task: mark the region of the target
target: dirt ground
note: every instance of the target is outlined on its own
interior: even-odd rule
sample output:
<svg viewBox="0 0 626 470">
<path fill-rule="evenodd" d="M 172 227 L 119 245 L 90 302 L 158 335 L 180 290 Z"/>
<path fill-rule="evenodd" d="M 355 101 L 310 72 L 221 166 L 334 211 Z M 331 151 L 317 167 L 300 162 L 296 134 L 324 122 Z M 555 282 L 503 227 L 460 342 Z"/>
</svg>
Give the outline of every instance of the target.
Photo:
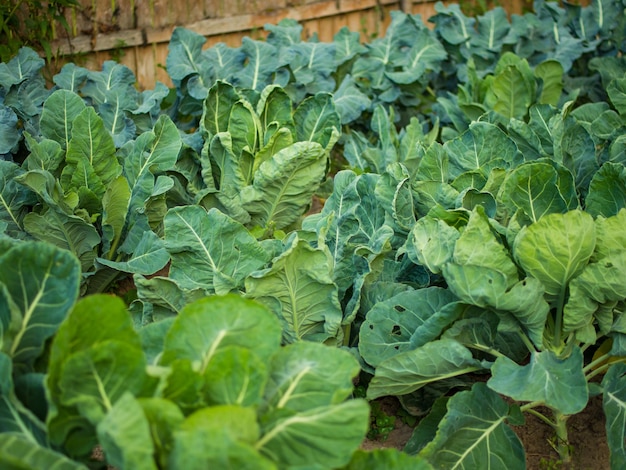
<svg viewBox="0 0 626 470">
<path fill-rule="evenodd" d="M 602 408 L 602 397 L 593 397 L 590 401 L 586 409 L 569 419 L 568 424 L 570 443 L 573 449 L 573 462 L 568 466 L 561 465 L 557 451 L 551 446 L 554 436 L 553 429 L 534 416 L 526 414 L 526 425 L 512 427 L 522 442 L 526 452 L 527 470 L 606 470 L 610 469 L 609 460 L 609 452 L 605 435 L 605 420 Z M 402 449 L 413 433 L 413 428 L 400 419 L 396 419 L 394 428 L 385 440 L 366 440 L 363 445 L 363 449 L 386 448 L 394 448 Z M 381 405 L 381 409 L 391 416 L 397 414 L 400 404 L 395 400 L 386 398 Z"/>
</svg>

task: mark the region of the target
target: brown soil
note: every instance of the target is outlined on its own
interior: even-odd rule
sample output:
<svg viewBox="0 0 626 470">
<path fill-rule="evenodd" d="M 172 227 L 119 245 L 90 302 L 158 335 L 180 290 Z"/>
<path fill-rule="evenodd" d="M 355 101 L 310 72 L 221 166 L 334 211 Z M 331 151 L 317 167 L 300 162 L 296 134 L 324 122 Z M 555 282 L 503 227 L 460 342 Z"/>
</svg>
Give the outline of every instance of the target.
<svg viewBox="0 0 626 470">
<path fill-rule="evenodd" d="M 527 414 L 525 425 L 512 427 L 522 442 L 526 452 L 527 470 L 604 470 L 610 468 L 609 455 L 605 432 L 605 420 L 602 408 L 602 397 L 593 397 L 590 401 L 586 409 L 580 413 L 571 417 L 568 422 L 570 444 L 573 450 L 572 464 L 565 466 L 560 462 L 558 454 L 553 446 L 554 434 L 552 428 L 534 416 Z M 386 440 L 367 440 L 362 444 L 362 449 L 391 448 L 396 448 L 401 450 L 412 435 L 413 428 L 400 419 L 396 419 L 394 430 L 390 432 Z M 397 415 L 400 406 L 396 399 L 385 398 L 381 403 L 381 409 L 387 414 L 391 416 Z"/>
</svg>

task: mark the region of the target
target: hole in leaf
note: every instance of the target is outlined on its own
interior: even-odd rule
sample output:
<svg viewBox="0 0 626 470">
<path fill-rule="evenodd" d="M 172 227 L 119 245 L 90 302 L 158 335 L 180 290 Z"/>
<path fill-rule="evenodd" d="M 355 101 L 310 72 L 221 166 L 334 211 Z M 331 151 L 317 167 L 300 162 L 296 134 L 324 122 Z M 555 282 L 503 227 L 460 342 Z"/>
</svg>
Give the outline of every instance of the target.
<svg viewBox="0 0 626 470">
<path fill-rule="evenodd" d="M 374 328 L 375 327 L 371 324 L 370 323 L 369 327 L 372 331 Z"/>
<path fill-rule="evenodd" d="M 407 310 L 402 306 L 400 305 L 396 305 L 395 307 L 394 305 L 394 309 L 400 313 L 402 313 Z"/>
<path fill-rule="evenodd" d="M 397 345 L 395 346 L 394 347 L 395 350 L 399 350 L 399 346 Z"/>
<path fill-rule="evenodd" d="M 399 325 L 394 325 L 392 329 L 391 335 L 400 335 L 401 333 L 401 329 Z"/>
</svg>

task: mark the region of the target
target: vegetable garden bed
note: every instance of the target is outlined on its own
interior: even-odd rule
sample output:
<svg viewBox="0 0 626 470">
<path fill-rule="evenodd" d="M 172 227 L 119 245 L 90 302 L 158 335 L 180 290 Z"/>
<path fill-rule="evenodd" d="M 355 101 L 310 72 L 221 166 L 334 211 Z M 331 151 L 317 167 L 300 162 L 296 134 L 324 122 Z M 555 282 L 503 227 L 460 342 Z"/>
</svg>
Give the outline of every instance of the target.
<svg viewBox="0 0 626 470">
<path fill-rule="evenodd" d="M 0 67 L 0 378 L 0 464 L 12 468 L 81 468 L 111 465 L 119 469 L 194 468 L 507 468 L 582 464 L 575 436 L 579 414 L 604 412 L 604 464 L 618 470 L 625 466 L 626 394 L 626 131 L 626 22 L 623 1 L 608 0 L 581 7 L 536 1 L 534 12 L 508 19 L 501 7 L 467 18 L 456 5 L 438 5 L 429 30 L 419 17 L 396 12 L 385 36 L 361 45 L 358 33 L 342 29 L 332 42 L 301 41 L 301 26 L 292 20 L 269 26 L 266 42 L 245 38 L 240 48 L 217 45 L 203 50 L 204 38 L 183 28 L 175 29 L 166 66 L 175 86 L 137 92 L 131 70 L 111 61 L 98 72 L 67 64 L 48 88 L 41 75 L 42 59 L 28 48 Z M 361 450 L 366 435 L 389 427 L 377 406 L 386 400 L 397 400 L 396 415 L 417 424 L 404 449 Z M 537 465 L 531 445 L 519 436 L 537 420 L 550 428 L 556 454 Z M 92 461 L 93 448 L 101 448 L 106 461 Z M 133 288 L 121 297 L 121 283 L 131 281 Z M 312 200 L 324 205 L 311 212 Z"/>
</svg>

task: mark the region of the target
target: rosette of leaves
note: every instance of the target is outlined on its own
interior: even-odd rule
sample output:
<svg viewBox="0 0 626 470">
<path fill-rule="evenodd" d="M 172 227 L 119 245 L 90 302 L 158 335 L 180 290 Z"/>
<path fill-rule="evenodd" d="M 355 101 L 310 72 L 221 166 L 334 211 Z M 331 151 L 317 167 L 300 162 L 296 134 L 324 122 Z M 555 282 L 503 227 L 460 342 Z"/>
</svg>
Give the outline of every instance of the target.
<svg viewBox="0 0 626 470">
<path fill-rule="evenodd" d="M 166 210 L 164 194 L 173 186 L 173 180 L 163 172 L 175 165 L 182 143 L 179 132 L 172 121 L 164 115 L 159 118 L 153 128 L 118 149 L 111 133 L 98 113 L 77 94 L 67 90 L 56 90 L 45 101 L 39 122 L 41 136 L 25 135 L 30 152 L 22 167 L 6 162 L 2 167 L 2 220 L 6 225 L 5 231 L 19 237 L 31 237 L 71 251 L 80 260 L 85 289 L 102 292 L 122 271 L 151 274 L 163 267 L 169 258 L 157 233 Z"/>
<path fill-rule="evenodd" d="M 607 373 L 603 384 L 607 430 L 613 468 L 619 468 L 625 454 L 623 443 L 615 438 L 625 429 L 611 391 L 622 379 L 622 319 L 626 297 L 621 280 L 625 274 L 622 259 L 625 255 L 622 225 L 626 216 L 626 208 L 610 216 L 593 217 L 579 209 L 572 210 L 556 204 L 535 221 L 517 230 L 509 243 L 496 222 L 479 206 L 468 212 L 458 209 L 419 218 L 408 240 L 410 257 L 444 278 L 447 288 L 433 287 L 400 293 L 373 306 L 361 328 L 359 348 L 362 357 L 376 369 L 368 390 L 369 399 L 391 394 L 401 396 L 404 402 L 438 383 L 440 393 L 463 382 L 453 381 L 473 372 L 488 372 L 491 379 L 454 396 L 434 409 L 431 419 L 439 427 L 436 435 L 424 427 L 416 432 L 412 446 L 433 464 L 447 466 L 496 459 L 513 468 L 524 468 L 524 451 L 508 424 L 520 424 L 519 411 L 537 414 L 536 406 L 547 406 L 553 416 L 542 418 L 551 423 L 560 442 L 559 451 L 564 461 L 570 458 L 567 442 L 566 418 L 583 410 L 595 388 L 589 381 L 598 374 Z M 597 347 L 607 339 L 609 345 L 590 362 L 584 362 L 583 351 Z M 522 404 L 510 407 L 497 394 L 505 395 Z M 467 447 L 470 437 L 475 446 Z"/>
<path fill-rule="evenodd" d="M 78 459 L 87 457 L 93 445 L 101 445 L 108 463 L 119 468 L 205 468 L 210 465 L 237 468 L 297 468 L 304 465 L 320 468 L 336 468 L 347 464 L 367 432 L 369 409 L 367 403 L 359 398 L 346 401 L 352 391 L 352 379 L 360 369 L 356 361 L 348 352 L 314 343 L 302 342 L 281 348 L 281 326 L 273 314 L 260 304 L 237 296 L 211 297 L 188 304 L 175 319 L 157 322 L 136 332 L 121 300 L 112 297 L 92 296 L 79 301 L 60 329 L 52 345 L 47 383 L 52 410 L 48 420 L 50 439 Z"/>
</svg>

